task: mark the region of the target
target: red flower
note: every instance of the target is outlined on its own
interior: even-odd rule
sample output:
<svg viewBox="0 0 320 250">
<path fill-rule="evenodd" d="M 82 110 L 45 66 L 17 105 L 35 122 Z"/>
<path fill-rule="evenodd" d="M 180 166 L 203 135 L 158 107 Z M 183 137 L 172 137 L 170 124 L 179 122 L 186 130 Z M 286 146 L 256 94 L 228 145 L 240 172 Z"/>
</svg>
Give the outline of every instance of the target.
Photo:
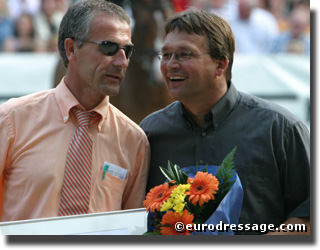
<svg viewBox="0 0 320 250">
<path fill-rule="evenodd" d="M 193 230 L 187 230 L 187 225 L 190 224 L 193 226 L 195 224 L 192 223 L 194 218 L 193 214 L 189 214 L 189 212 L 185 209 L 181 215 L 172 211 L 170 211 L 164 214 L 161 223 L 162 227 L 160 228 L 162 236 L 163 235 L 190 235 L 192 231 Z"/>
<path fill-rule="evenodd" d="M 189 191 L 185 193 L 190 196 L 189 198 L 189 202 L 196 206 L 198 201 L 201 207 L 204 203 L 215 199 L 214 195 L 218 189 L 219 182 L 216 177 L 211 174 L 200 172 L 198 172 L 195 177 L 194 179 L 189 178 L 187 182 L 192 184 Z"/>
<path fill-rule="evenodd" d="M 172 190 L 177 186 L 172 186 L 170 189 L 168 183 L 164 183 L 166 184 L 156 186 L 150 190 L 146 197 L 146 200 L 143 201 L 143 206 L 146 207 L 146 210 L 152 212 L 156 211 L 154 210 L 160 211 L 161 205 L 162 205 L 164 201 L 168 200 L 172 192 Z"/>
</svg>

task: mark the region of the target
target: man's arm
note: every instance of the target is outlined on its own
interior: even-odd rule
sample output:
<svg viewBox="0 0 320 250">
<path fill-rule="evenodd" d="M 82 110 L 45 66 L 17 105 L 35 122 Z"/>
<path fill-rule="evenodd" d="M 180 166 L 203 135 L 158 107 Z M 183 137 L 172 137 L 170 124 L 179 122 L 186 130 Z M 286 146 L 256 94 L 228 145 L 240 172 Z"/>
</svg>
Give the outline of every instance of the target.
<svg viewBox="0 0 320 250">
<path fill-rule="evenodd" d="M 134 169 L 133 170 L 133 174 L 127 184 L 127 186 L 124 192 L 122 207 L 122 209 L 126 209 L 141 208 L 143 207 L 143 201 L 145 198 L 146 186 L 149 168 L 150 160 L 150 148 L 148 140 L 145 138 L 141 144 Z"/>
<path fill-rule="evenodd" d="M 7 163 L 8 148 L 9 148 L 12 135 L 12 129 L 10 129 L 6 119 L 5 120 L 5 116 L 0 108 L 0 159 L 0 218 L 2 217 L 3 201 L 3 187 L 4 175 L 3 173 Z"/>
<path fill-rule="evenodd" d="M 284 161 L 285 165 L 281 168 L 285 170 L 283 173 L 284 193 L 284 197 L 286 204 L 286 210 L 291 212 L 286 215 L 288 219 L 284 221 L 281 226 L 283 230 L 276 231 L 268 233 L 268 235 L 310 235 L 310 160 L 310 135 L 308 130 L 302 122 L 298 122 L 294 126 L 287 129 L 284 141 L 285 149 L 285 157 L 286 161 Z M 300 232 L 293 230 L 295 224 L 299 230 L 299 224 L 300 226 Z M 298 200 L 300 203 L 296 204 Z"/>
</svg>

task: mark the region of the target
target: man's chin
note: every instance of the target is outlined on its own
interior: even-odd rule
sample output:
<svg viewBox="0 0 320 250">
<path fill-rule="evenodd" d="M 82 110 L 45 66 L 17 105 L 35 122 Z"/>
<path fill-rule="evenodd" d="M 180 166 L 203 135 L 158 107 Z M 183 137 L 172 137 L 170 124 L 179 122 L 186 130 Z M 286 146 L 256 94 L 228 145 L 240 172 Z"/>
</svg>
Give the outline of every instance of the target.
<svg viewBox="0 0 320 250">
<path fill-rule="evenodd" d="M 121 88 L 117 87 L 112 88 L 102 89 L 101 88 L 100 92 L 105 95 L 110 96 L 117 96 L 119 93 L 119 89 Z"/>
<path fill-rule="evenodd" d="M 170 91 L 169 89 L 169 95 L 170 95 L 172 99 L 179 101 L 180 101 L 180 100 L 182 97 L 183 96 L 181 92 L 175 89 L 171 89 Z"/>
<path fill-rule="evenodd" d="M 107 92 L 107 94 L 105 95 L 113 97 L 111 96 L 117 96 L 119 93 L 119 91 L 112 91 L 110 92 L 111 91 Z"/>
</svg>

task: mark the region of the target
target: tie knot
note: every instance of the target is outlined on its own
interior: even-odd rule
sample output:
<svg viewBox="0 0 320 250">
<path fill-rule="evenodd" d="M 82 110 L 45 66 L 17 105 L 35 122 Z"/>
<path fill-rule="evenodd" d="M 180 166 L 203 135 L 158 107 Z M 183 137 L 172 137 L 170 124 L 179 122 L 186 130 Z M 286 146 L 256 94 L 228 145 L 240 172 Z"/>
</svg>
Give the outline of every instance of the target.
<svg viewBox="0 0 320 250">
<path fill-rule="evenodd" d="M 74 109 L 74 112 L 78 122 L 80 128 L 81 127 L 88 127 L 90 122 L 91 117 L 91 113 L 89 112 L 78 109 Z"/>
</svg>

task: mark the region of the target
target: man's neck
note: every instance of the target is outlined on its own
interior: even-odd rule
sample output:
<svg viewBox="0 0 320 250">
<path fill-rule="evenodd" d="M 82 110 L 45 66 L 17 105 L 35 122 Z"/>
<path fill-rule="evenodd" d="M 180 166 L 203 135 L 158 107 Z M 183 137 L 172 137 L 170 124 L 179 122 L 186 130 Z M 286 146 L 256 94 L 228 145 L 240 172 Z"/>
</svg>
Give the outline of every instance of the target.
<svg viewBox="0 0 320 250">
<path fill-rule="evenodd" d="M 205 96 L 205 94 L 201 100 L 195 100 L 181 101 L 184 106 L 186 110 L 194 121 L 201 127 L 203 128 L 204 126 L 205 115 L 207 115 L 214 106 L 226 93 L 228 89 L 227 84 L 222 88 L 218 90 L 215 90 L 213 94 L 210 95 L 210 93 Z"/>
<path fill-rule="evenodd" d="M 204 126 L 204 121 L 205 115 L 209 113 L 212 107 L 203 107 L 194 105 L 190 105 L 186 104 L 183 103 L 184 106 L 187 112 L 195 123 L 197 123 L 202 129 Z"/>
<path fill-rule="evenodd" d="M 87 110 L 91 110 L 93 109 L 100 103 L 104 100 L 105 96 L 97 93 L 90 88 L 91 87 L 81 88 L 75 84 L 78 84 L 74 82 L 69 80 L 68 75 L 65 78 L 65 83 L 68 88 L 82 106 Z"/>
</svg>

